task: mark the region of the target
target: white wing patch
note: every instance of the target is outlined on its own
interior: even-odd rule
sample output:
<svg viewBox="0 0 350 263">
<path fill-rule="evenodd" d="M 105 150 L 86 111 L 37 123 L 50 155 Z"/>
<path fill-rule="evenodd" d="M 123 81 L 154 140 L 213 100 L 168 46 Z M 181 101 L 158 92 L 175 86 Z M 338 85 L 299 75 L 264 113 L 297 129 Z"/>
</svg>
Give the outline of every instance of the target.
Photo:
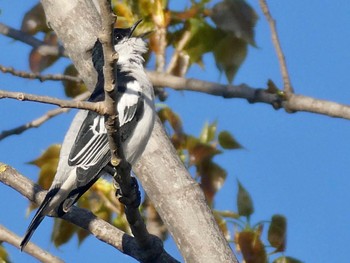
<svg viewBox="0 0 350 263">
<path fill-rule="evenodd" d="M 127 83 L 125 92 L 123 93 L 119 99 L 118 106 L 117 111 L 118 109 L 120 127 L 121 126 L 122 126 L 126 123 L 132 120 L 135 115 L 136 110 L 137 108 L 137 104 L 142 90 L 140 86 L 138 81 L 135 80 L 135 81 Z"/>
<path fill-rule="evenodd" d="M 87 167 L 93 166 L 100 160 L 102 159 L 105 154 L 109 151 L 109 147 L 106 135 L 107 132 L 105 127 L 104 120 L 104 116 L 97 116 L 93 121 L 93 123 L 88 131 L 93 134 L 89 140 L 74 157 L 69 160 L 85 170 L 89 168 Z"/>
</svg>

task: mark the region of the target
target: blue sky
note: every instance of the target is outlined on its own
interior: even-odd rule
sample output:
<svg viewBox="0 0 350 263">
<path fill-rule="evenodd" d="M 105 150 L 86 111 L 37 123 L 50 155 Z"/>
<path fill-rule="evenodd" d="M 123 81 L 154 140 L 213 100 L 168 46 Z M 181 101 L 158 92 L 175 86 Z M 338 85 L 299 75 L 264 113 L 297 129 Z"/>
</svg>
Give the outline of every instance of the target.
<svg viewBox="0 0 350 263">
<path fill-rule="evenodd" d="M 218 120 L 220 130 L 229 130 L 246 149 L 230 152 L 215 159 L 230 172 L 227 181 L 215 200 L 216 208 L 236 210 L 235 199 L 237 191 L 237 177 L 251 194 L 254 201 L 255 211 L 251 221 L 268 220 L 275 212 L 285 215 L 288 220 L 287 254 L 307 262 L 348 262 L 349 227 L 350 209 L 346 204 L 349 199 L 350 128 L 349 121 L 306 113 L 287 114 L 282 110 L 276 111 L 267 105 L 258 104 L 252 105 L 240 99 L 223 99 L 190 92 L 173 92 L 169 90 L 170 98 L 167 103 L 182 116 L 187 133 L 198 134 L 206 121 Z M 346 0 L 330 1 L 282 1 L 268 1 L 273 15 L 277 21 L 278 30 L 296 93 L 349 104 L 350 100 L 349 76 L 350 54 L 349 48 L 350 6 Z M 69 113 L 48 122 L 38 129 L 31 130 L 20 136 L 11 137 L 1 142 L 0 161 L 10 164 L 35 181 L 38 172 L 36 168 L 26 164 L 53 143 L 60 143 L 73 115 Z M 271 42 L 270 31 L 256 1 L 248 1 L 258 13 L 260 18 L 257 24 L 256 35 L 257 48 L 250 48 L 248 56 L 234 80 L 235 84 L 246 83 L 254 87 L 264 87 L 268 79 L 272 79 L 278 86 L 282 85 L 278 62 Z M 52 219 L 46 218 L 31 240 L 68 262 L 94 262 L 97 258 L 104 262 L 135 262 L 90 236 L 79 248 L 76 239 L 58 249 L 49 242 Z M 0 185 L 0 223 L 22 236 L 30 221 L 25 215 L 27 200 L 9 188 Z M 0 102 L 0 130 L 12 128 L 40 116 L 49 109 L 54 107 L 6 100 Z M 42 84 L 37 81 L 16 79 L 4 74 L 0 74 L 0 89 L 26 92 L 45 95 L 49 88 L 51 96 L 64 97 L 60 84 L 50 82 Z M 0 64 L 28 71 L 27 58 L 31 48 L 0 35 Z M 0 21 L 19 29 L 22 15 L 37 1 L 7 1 L 1 0 Z M 205 69 L 194 66 L 187 76 L 205 80 L 226 83 L 224 77 L 219 75 L 211 56 L 204 56 Z M 6 245 L 13 262 L 36 262 L 32 258 Z M 62 59 L 59 63 L 48 69 L 46 73 L 62 72 L 69 61 Z M 166 248 L 174 257 L 181 258 L 172 241 L 166 241 Z M 187 1 L 176 1 L 176 5 L 183 6 Z"/>
</svg>

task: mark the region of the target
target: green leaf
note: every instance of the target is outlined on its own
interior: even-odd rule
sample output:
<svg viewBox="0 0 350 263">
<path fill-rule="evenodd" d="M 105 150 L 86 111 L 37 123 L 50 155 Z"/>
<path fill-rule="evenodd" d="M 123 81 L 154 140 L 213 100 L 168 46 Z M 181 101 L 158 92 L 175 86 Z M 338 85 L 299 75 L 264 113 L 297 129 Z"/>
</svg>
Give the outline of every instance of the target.
<svg viewBox="0 0 350 263">
<path fill-rule="evenodd" d="M 282 256 L 278 258 L 273 261 L 273 263 L 303 263 L 303 262 L 297 259 L 290 257 L 286 256 Z"/>
<path fill-rule="evenodd" d="M 239 186 L 237 197 L 237 202 L 238 212 L 240 216 L 246 216 L 248 219 L 249 220 L 250 215 L 253 214 L 254 211 L 253 202 L 249 193 L 242 185 L 238 180 L 238 188 Z"/>
<path fill-rule="evenodd" d="M 206 122 L 203 128 L 199 137 L 199 140 L 204 143 L 208 143 L 214 140 L 217 128 L 217 121 L 214 121 L 214 122 L 210 124 Z"/>
<path fill-rule="evenodd" d="M 200 164 L 201 162 L 205 162 L 212 158 L 214 156 L 221 153 L 221 151 L 217 149 L 214 145 L 209 144 L 200 142 L 196 137 L 190 136 L 186 136 L 185 148 L 188 150 L 191 164 Z"/>
<path fill-rule="evenodd" d="M 43 7 L 41 3 L 38 3 L 24 15 L 24 17 L 22 21 L 21 30 L 22 31 L 29 34 L 34 35 L 38 32 L 49 32 L 50 30 L 46 22 L 46 18 Z"/>
<path fill-rule="evenodd" d="M 69 222 L 61 219 L 55 218 L 53 231 L 51 237 L 51 239 L 55 246 L 58 247 L 68 242 L 72 237 L 75 232 L 76 232 L 77 228 L 76 226 Z"/>
<path fill-rule="evenodd" d="M 84 240 L 90 235 L 90 232 L 82 228 L 78 228 L 77 230 L 78 242 L 80 246 Z"/>
<path fill-rule="evenodd" d="M 63 80 L 65 81 L 62 81 L 64 87 L 65 93 L 67 97 L 73 98 L 87 91 L 87 89 L 84 83 L 83 82 L 79 83 L 74 81 L 67 80 Z M 78 72 L 73 64 L 67 66 L 64 72 L 64 75 L 74 76 L 78 76 Z"/>
<path fill-rule="evenodd" d="M 221 167 L 215 163 L 210 160 L 210 161 L 206 160 L 202 160 L 204 161 L 197 165 L 198 173 L 200 175 L 201 181 L 201 187 L 206 197 L 209 204 L 211 204 L 215 195 L 218 190 L 220 190 L 223 185 L 225 181 L 227 176 L 227 172 Z"/>
<path fill-rule="evenodd" d="M 220 144 L 222 148 L 227 149 L 238 149 L 242 148 L 242 147 L 228 131 L 223 131 L 221 132 L 220 132 L 218 137 L 219 143 Z"/>
<path fill-rule="evenodd" d="M 285 217 L 281 215 L 274 215 L 272 218 L 270 226 L 268 232 L 268 240 L 272 247 L 276 248 L 276 252 L 281 252 L 285 251 L 286 241 L 287 222 Z"/>
<path fill-rule="evenodd" d="M 191 34 L 190 39 L 183 49 L 189 55 L 191 63 L 201 63 L 201 58 L 205 53 L 213 51 L 219 39 L 221 39 L 224 35 L 222 31 L 212 28 L 204 19 L 192 18 L 187 21 Z"/>
<path fill-rule="evenodd" d="M 217 211 L 217 210 L 214 212 L 222 216 L 223 217 L 235 219 L 238 219 L 239 218 L 239 214 L 236 213 L 228 210 L 221 211 Z"/>
<path fill-rule="evenodd" d="M 9 258 L 9 256 L 5 248 L 3 246 L 1 241 L 0 244 L 0 263 L 7 263 L 11 262 Z"/>
<path fill-rule="evenodd" d="M 217 223 L 221 231 L 226 239 L 226 240 L 230 240 L 231 238 L 231 234 L 229 230 L 228 229 L 226 220 L 218 213 L 215 213 L 215 210 L 214 212 L 214 216 Z"/>
<path fill-rule="evenodd" d="M 254 31 L 255 27 L 258 17 L 253 8 L 244 0 L 225 0 L 220 2 L 214 6 L 211 15 L 212 19 L 218 28 L 231 33 L 235 37 L 242 40 L 247 43 L 256 46 L 254 38 L 255 34 Z"/>
<path fill-rule="evenodd" d="M 239 249 L 241 252 L 246 263 L 266 263 L 267 261 L 267 257 L 264 244 L 262 242 L 260 238 L 260 232 L 258 232 L 250 230 L 245 230 L 236 234 L 235 240 L 238 245 Z"/>
<path fill-rule="evenodd" d="M 36 47 L 38 48 L 33 48 L 29 56 L 29 65 L 32 72 L 37 73 L 41 72 L 45 69 L 49 67 L 59 59 L 59 56 L 42 54 L 42 52 L 40 52 L 40 47 Z M 50 46 L 57 46 L 58 44 L 58 40 L 57 36 L 54 32 L 50 32 L 46 34 L 44 41 L 44 43 Z"/>
<path fill-rule="evenodd" d="M 158 111 L 158 115 L 162 123 L 168 122 L 175 132 L 176 133 L 182 133 L 182 123 L 180 117 L 173 111 L 168 107 L 164 107 Z"/>
<path fill-rule="evenodd" d="M 217 40 L 215 48 L 213 52 L 216 62 L 216 64 L 219 70 L 224 72 L 229 82 L 231 83 L 240 66 L 246 58 L 247 52 L 247 43 L 241 39 L 238 38 L 231 34 L 225 34 L 227 35 Z"/>
</svg>

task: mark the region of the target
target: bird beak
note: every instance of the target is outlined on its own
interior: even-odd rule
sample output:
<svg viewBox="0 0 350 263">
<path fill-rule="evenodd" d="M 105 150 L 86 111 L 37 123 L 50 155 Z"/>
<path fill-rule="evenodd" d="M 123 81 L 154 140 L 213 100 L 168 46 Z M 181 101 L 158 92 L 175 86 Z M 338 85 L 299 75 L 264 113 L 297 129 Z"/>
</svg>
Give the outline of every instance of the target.
<svg viewBox="0 0 350 263">
<path fill-rule="evenodd" d="M 132 35 L 137 26 L 142 22 L 142 19 L 138 20 L 130 29 L 130 32 L 128 37 L 130 38 Z"/>
</svg>

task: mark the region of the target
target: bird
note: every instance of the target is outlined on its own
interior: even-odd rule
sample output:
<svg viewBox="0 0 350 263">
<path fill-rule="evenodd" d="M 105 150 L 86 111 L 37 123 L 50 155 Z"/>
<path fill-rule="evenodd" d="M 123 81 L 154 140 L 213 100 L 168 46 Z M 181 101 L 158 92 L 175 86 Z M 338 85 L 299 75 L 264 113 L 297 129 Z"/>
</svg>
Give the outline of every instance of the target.
<svg viewBox="0 0 350 263">
<path fill-rule="evenodd" d="M 148 51 L 145 40 L 141 37 L 133 36 L 134 31 L 142 20 L 138 20 L 131 28 L 115 28 L 113 32 L 114 49 L 119 55 L 115 68 L 117 83 L 117 110 L 120 132 L 120 138 L 126 161 L 133 165 L 143 152 L 151 135 L 155 120 L 154 98 L 153 87 L 143 68 L 144 59 L 142 55 Z M 51 186 L 33 218 L 20 244 L 21 251 L 23 250 L 35 231 L 47 214 L 53 211 L 59 216 L 64 215 L 91 186 L 104 174 L 110 174 L 110 163 L 111 157 L 105 125 L 105 116 L 92 111 L 83 111 L 84 120 L 81 125 L 74 142 L 71 147 L 68 158 L 63 159 L 61 150 L 59 165 Z M 104 78 L 102 69 L 104 64 L 102 44 L 97 40 L 92 50 L 92 60 L 98 76 L 97 84 L 88 101 L 97 102 L 104 100 Z"/>
</svg>

